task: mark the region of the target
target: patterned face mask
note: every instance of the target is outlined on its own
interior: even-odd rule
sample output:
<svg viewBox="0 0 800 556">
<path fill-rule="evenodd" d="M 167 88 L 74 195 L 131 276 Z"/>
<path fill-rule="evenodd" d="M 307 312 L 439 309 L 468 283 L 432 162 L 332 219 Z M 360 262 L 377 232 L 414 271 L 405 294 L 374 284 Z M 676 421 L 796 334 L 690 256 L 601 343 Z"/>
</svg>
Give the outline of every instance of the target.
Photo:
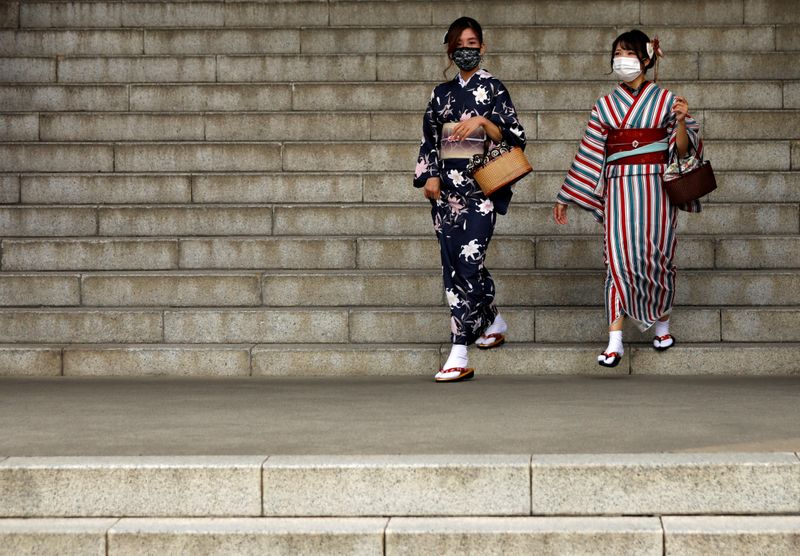
<svg viewBox="0 0 800 556">
<path fill-rule="evenodd" d="M 454 50 L 451 58 L 458 68 L 464 71 L 470 71 L 477 67 L 481 60 L 480 48 L 461 47 Z"/>
</svg>

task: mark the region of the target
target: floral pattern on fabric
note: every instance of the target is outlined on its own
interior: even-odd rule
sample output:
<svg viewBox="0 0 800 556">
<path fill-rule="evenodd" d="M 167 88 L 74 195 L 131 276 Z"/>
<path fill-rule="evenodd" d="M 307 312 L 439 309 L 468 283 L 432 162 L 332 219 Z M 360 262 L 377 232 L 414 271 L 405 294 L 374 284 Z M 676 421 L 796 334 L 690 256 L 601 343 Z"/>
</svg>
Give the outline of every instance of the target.
<svg viewBox="0 0 800 556">
<path fill-rule="evenodd" d="M 498 213 L 504 213 L 511 198 L 511 189 L 507 188 L 498 196 L 486 197 L 467 169 L 469 158 L 440 159 L 442 127 L 445 123 L 462 121 L 475 116 L 482 116 L 493 122 L 501 130 L 505 143 L 525 148 L 525 133 L 508 92 L 504 84 L 484 70 L 478 70 L 464 87 L 457 77 L 436 87 L 433 92 L 423 120 L 423 137 L 415 170 L 414 187 L 422 187 L 430 177 L 439 177 L 441 181 L 440 199 L 431 202 L 433 227 L 439 241 L 445 294 L 451 314 L 451 343 L 468 345 L 474 342 L 493 321 L 497 312 L 495 304 L 495 286 L 490 273 L 485 266 L 486 251 L 490 243 Z"/>
</svg>

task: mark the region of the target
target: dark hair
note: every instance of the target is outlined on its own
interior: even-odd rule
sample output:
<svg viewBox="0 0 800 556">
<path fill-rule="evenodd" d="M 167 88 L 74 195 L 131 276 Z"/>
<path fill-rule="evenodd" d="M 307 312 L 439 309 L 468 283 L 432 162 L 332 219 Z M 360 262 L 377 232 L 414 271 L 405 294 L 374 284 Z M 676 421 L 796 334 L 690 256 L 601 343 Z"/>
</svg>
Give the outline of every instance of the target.
<svg viewBox="0 0 800 556">
<path fill-rule="evenodd" d="M 643 32 L 637 29 L 633 29 L 618 36 L 613 43 L 611 51 L 611 66 L 613 72 L 613 62 L 615 50 L 619 47 L 635 52 L 639 60 L 644 64 L 644 60 L 649 58 L 648 63 L 644 67 L 644 72 L 654 66 L 658 55 L 654 50 L 652 57 L 647 54 L 647 44 L 651 39 Z"/>
<path fill-rule="evenodd" d="M 478 21 L 472 18 L 464 16 L 453 21 L 445 35 L 443 43 L 447 45 L 447 54 L 449 59 L 458 46 L 458 42 L 464 30 L 471 29 L 475 32 L 480 43 L 483 44 L 483 35 L 482 28 Z M 448 65 L 443 72 L 446 79 L 446 73 L 453 65 L 451 59 Z"/>
</svg>

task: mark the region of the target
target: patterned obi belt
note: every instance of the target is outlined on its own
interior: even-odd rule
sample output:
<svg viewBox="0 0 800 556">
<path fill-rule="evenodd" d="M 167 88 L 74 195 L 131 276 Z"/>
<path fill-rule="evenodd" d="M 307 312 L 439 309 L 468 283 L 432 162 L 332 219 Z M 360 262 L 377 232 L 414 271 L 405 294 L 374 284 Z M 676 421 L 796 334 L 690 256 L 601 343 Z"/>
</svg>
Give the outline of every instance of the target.
<svg viewBox="0 0 800 556">
<path fill-rule="evenodd" d="M 666 164 L 668 159 L 668 140 L 666 128 L 634 128 L 632 129 L 612 129 L 608 132 L 606 147 L 606 164 L 610 165 L 657 164 Z"/>
</svg>

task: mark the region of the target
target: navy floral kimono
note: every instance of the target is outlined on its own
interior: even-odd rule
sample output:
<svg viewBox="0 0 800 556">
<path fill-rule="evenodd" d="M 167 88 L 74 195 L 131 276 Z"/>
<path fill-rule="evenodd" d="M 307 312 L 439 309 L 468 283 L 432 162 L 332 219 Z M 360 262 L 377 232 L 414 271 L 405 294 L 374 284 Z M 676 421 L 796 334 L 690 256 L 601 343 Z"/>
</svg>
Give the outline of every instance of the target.
<svg viewBox="0 0 800 556">
<path fill-rule="evenodd" d="M 465 84 L 458 75 L 452 80 L 441 84 L 434 88 L 423 122 L 423 135 L 413 186 L 422 188 L 430 177 L 438 177 L 441 181 L 441 194 L 437 201 L 431 201 L 433 224 L 440 246 L 445 291 L 451 314 L 451 340 L 453 344 L 471 345 L 493 321 L 497 313 L 494 282 L 484 264 L 487 248 L 492 236 L 497 214 L 505 214 L 512 196 L 511 187 L 506 187 L 487 198 L 467 170 L 468 158 L 440 158 L 443 124 L 469 119 L 475 116 L 483 116 L 495 124 L 501 130 L 504 141 L 510 145 L 525 148 L 525 135 L 508 92 L 503 83 L 484 70 L 479 70 Z"/>
</svg>

